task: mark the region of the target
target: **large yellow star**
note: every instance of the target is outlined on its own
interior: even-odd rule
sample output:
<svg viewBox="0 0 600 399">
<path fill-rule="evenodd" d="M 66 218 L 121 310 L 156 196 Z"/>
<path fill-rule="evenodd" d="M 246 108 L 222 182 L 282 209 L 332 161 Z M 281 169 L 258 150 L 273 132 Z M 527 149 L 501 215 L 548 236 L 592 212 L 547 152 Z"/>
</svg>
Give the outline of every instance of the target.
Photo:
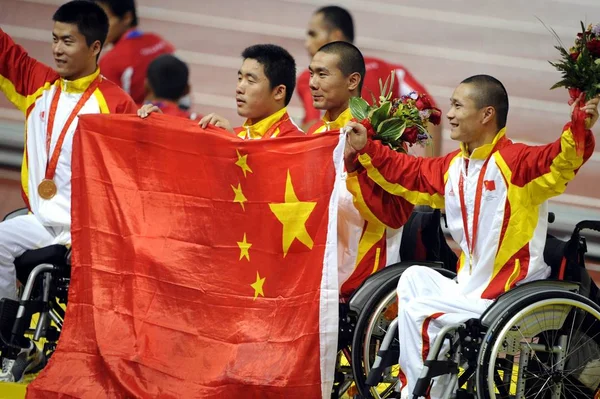
<svg viewBox="0 0 600 399">
<path fill-rule="evenodd" d="M 234 202 L 240 203 L 241 206 L 243 210 L 245 210 L 244 203 L 245 202 L 247 202 L 247 198 L 244 195 L 242 191 L 241 184 L 239 183 L 237 188 L 232 185 L 231 187 L 235 193 L 235 197 L 233 201 Z"/>
<path fill-rule="evenodd" d="M 250 261 L 249 254 L 249 250 L 252 245 L 252 244 L 247 242 L 246 239 L 246 233 L 244 233 L 243 241 L 241 242 L 237 242 L 237 244 L 240 249 L 240 253 L 239 260 L 240 260 L 245 257 L 248 261 Z"/>
<path fill-rule="evenodd" d="M 297 239 L 311 250 L 314 243 L 306 228 L 306 223 L 309 217 L 316 206 L 316 202 L 300 202 L 295 193 L 289 170 L 288 169 L 285 193 L 285 203 L 269 204 L 271 210 L 283 225 L 283 237 L 282 241 L 284 256 L 286 256 L 293 241 Z"/>
<path fill-rule="evenodd" d="M 239 159 L 234 163 L 241 168 L 244 174 L 244 177 L 246 177 L 246 172 L 248 172 L 253 173 L 251 169 L 248 165 L 247 163 L 247 159 L 248 155 L 247 154 L 242 156 L 238 150 L 236 150 L 237 155 Z"/>
<path fill-rule="evenodd" d="M 254 290 L 254 300 L 256 299 L 258 295 L 260 295 L 264 297 L 263 286 L 266 279 L 266 277 L 261 278 L 257 270 L 257 275 L 256 280 L 251 286 Z"/>
</svg>

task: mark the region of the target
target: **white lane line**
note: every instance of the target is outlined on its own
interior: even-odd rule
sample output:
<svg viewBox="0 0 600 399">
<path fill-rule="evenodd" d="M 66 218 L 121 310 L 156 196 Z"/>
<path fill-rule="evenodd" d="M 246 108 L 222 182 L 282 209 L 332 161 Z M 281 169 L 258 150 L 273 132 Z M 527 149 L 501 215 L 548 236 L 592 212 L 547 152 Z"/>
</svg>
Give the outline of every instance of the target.
<svg viewBox="0 0 600 399">
<path fill-rule="evenodd" d="M 474 63 L 542 72 L 555 73 L 551 65 L 544 61 L 521 57 L 503 55 L 445 47 L 412 43 L 386 39 L 365 37 L 361 36 L 357 40 L 357 45 L 362 48 L 448 60 Z M 143 18 L 147 18 L 160 21 L 247 33 L 273 36 L 299 40 L 304 40 L 305 29 L 268 23 L 231 18 L 214 16 L 198 13 L 178 11 L 155 7 L 139 6 L 138 15 Z M 20 0 L 32 3 L 60 5 L 64 0 Z"/>
<path fill-rule="evenodd" d="M 344 0 L 343 5 L 352 11 L 370 13 L 382 15 L 392 15 L 404 18 L 440 23 L 446 23 L 472 27 L 482 28 L 487 30 L 492 29 L 530 34 L 551 35 L 544 26 L 531 15 L 530 20 L 520 20 L 501 18 L 490 16 L 440 10 L 430 7 L 416 7 L 375 1 L 353 0 Z M 330 0 L 282 0 L 289 3 L 312 5 L 316 8 L 330 4 Z M 553 25 L 548 25 L 560 35 L 573 36 L 577 33 L 577 26 L 572 27 Z"/>
</svg>

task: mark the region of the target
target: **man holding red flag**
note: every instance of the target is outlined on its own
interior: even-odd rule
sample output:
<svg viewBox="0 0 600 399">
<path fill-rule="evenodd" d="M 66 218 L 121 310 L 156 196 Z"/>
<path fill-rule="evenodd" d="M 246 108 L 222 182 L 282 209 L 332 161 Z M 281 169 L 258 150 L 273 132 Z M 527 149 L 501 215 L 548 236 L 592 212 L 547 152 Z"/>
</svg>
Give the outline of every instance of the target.
<svg viewBox="0 0 600 399">
<path fill-rule="evenodd" d="M 61 6 L 54 14 L 53 41 L 52 50 L 56 65 L 56 71 L 32 58 L 5 33 L 0 29 L 0 89 L 15 106 L 24 113 L 26 120 L 25 152 L 22 169 L 22 184 L 23 198 L 32 213 L 0 223 L 0 298 L 15 299 L 17 295 L 14 259 L 27 250 L 53 244 L 69 244 L 71 240 L 71 165 L 72 143 L 78 115 L 93 113 L 120 113 L 135 112 L 135 106 L 130 97 L 115 85 L 102 77 L 96 63 L 108 31 L 108 20 L 102 9 L 95 4 L 87 1 L 75 0 Z M 4 358 L 0 381 L 20 381 L 24 372 L 40 361 L 39 351 L 31 341 L 29 348 L 22 349 L 17 358 L 19 367 L 14 367 L 15 359 Z"/>
<path fill-rule="evenodd" d="M 347 168 L 354 172 L 347 185 L 357 200 L 391 227 L 397 226 L 394 220 L 398 200 L 403 199 L 417 205 L 445 208 L 450 232 L 462 250 L 455 282 L 426 267 L 413 266 L 403 273 L 398 284 L 401 398 L 410 398 L 428 353 L 429 343 L 433 343 L 440 329 L 447 325 L 479 317 L 497 296 L 522 283 L 547 277 L 550 271 L 543 258 L 547 227 L 547 200 L 563 192 L 569 182 L 594 151 L 595 140 L 590 128 L 597 122 L 599 97 L 592 99 L 580 108 L 581 97 L 573 106 L 572 121 L 566 124 L 559 140 L 544 146 L 530 146 L 512 143 L 504 134 L 509 105 L 507 92 L 501 82 L 491 76 L 477 75 L 464 80 L 453 93 L 450 110 L 447 115 L 452 128 L 450 137 L 461 142 L 461 149 L 441 158 L 416 158 L 391 151 L 376 141 L 367 139 L 367 132 L 363 125 L 351 122 L 347 145 Z M 440 376 L 431 389 L 431 398 L 438 398 L 447 382 L 446 376 Z"/>
<path fill-rule="evenodd" d="M 263 139 L 295 135 L 302 135 L 303 133 L 288 115 L 286 108 L 290 101 L 295 87 L 295 75 L 296 67 L 294 58 L 282 47 L 270 44 L 259 44 L 247 48 L 242 52 L 243 62 L 238 74 L 238 82 L 236 88 L 236 102 L 238 115 L 247 118 L 241 127 L 232 128 L 231 123 L 225 118 L 215 113 L 211 113 L 202 118 L 199 124 L 202 129 L 210 125 L 225 129 L 243 139 Z M 137 112 L 143 119 L 153 112 L 161 112 L 160 108 L 151 104 L 146 104 Z"/>
<path fill-rule="evenodd" d="M 400 261 L 400 246 L 402 234 L 402 227 L 410 216 L 413 206 L 405 201 L 404 206 L 396 211 L 398 228 L 388 228 L 373 215 L 361 216 L 352 200 L 352 195 L 343 188 L 340 192 L 339 212 L 338 216 L 339 276 L 340 292 L 342 297 L 347 297 L 371 274 L 386 266 Z M 342 129 L 352 118 L 349 106 L 350 99 L 360 95 L 365 69 L 364 59 L 359 49 L 349 42 L 338 41 L 326 44 L 316 52 L 309 67 L 310 75 L 310 86 L 314 107 L 325 112 L 323 119 L 310 127 L 308 134 L 319 134 L 324 132 Z"/>
</svg>

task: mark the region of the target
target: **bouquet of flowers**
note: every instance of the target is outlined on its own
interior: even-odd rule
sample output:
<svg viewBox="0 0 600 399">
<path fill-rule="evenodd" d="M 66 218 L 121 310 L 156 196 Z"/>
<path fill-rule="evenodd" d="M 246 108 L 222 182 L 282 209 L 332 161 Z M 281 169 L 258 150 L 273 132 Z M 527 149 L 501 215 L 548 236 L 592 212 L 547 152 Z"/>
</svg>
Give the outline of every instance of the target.
<svg viewBox="0 0 600 399">
<path fill-rule="evenodd" d="M 427 122 L 437 125 L 441 122 L 441 113 L 440 109 L 433 107 L 429 98 L 425 95 L 414 92 L 407 96 L 392 99 L 392 90 L 394 83 L 394 71 L 383 85 L 380 79 L 380 95 L 378 100 L 373 96 L 373 105 L 369 105 L 365 100 L 359 97 L 351 98 L 349 105 L 352 116 L 367 129 L 368 135 L 374 139 L 379 140 L 396 151 L 406 152 L 406 144 L 411 145 L 418 144 L 422 146 L 429 144 L 431 139 L 427 129 Z"/>
<path fill-rule="evenodd" d="M 560 87 L 568 88 L 571 99 L 571 103 L 583 93 L 585 93 L 586 101 L 590 100 L 600 93 L 600 24 L 593 26 L 590 24 L 586 29 L 582 21 L 581 26 L 582 31 L 578 33 L 574 45 L 568 50 L 563 46 L 557 34 L 552 29 L 551 31 L 558 41 L 560 45 L 554 46 L 561 53 L 561 61 L 549 63 L 562 73 L 562 79 L 550 88 L 553 89 Z"/>
</svg>

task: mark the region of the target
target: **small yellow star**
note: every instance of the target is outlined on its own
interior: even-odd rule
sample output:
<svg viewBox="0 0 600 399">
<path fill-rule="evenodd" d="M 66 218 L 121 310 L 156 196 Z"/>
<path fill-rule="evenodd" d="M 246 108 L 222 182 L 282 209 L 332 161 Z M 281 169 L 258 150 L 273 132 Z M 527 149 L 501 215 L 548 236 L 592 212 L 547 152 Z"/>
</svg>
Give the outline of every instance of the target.
<svg viewBox="0 0 600 399">
<path fill-rule="evenodd" d="M 237 242 L 237 244 L 240 249 L 240 253 L 239 260 L 240 260 L 245 257 L 248 261 L 250 261 L 249 254 L 249 250 L 252 245 L 252 244 L 247 242 L 246 239 L 246 233 L 244 233 L 243 241 L 241 242 Z"/>
<path fill-rule="evenodd" d="M 247 163 L 247 159 L 248 155 L 247 154 L 242 156 L 238 150 L 236 150 L 237 155 L 239 159 L 234 163 L 241 168 L 244 174 L 244 177 L 246 177 L 246 172 L 248 172 L 253 173 L 251 169 L 248 165 Z"/>
<path fill-rule="evenodd" d="M 283 225 L 282 245 L 285 258 L 293 241 L 297 239 L 311 250 L 314 243 L 306 228 L 306 223 L 311 214 L 316 206 L 316 202 L 301 202 L 296 196 L 292 182 L 290 173 L 288 169 L 285 192 L 285 203 L 269 204 L 271 210 Z"/>
<path fill-rule="evenodd" d="M 266 277 L 261 278 L 257 270 L 257 275 L 256 280 L 251 286 L 254 290 L 255 291 L 254 296 L 254 300 L 256 299 L 258 295 L 260 295 L 264 297 L 263 286 L 266 279 Z"/>
<path fill-rule="evenodd" d="M 235 193 L 235 197 L 233 201 L 234 202 L 240 203 L 241 206 L 243 210 L 245 210 L 244 203 L 245 202 L 247 202 L 247 198 L 244 195 L 242 191 L 241 184 L 240 185 L 239 183 L 237 188 L 232 185 L 231 187 Z"/>
</svg>

